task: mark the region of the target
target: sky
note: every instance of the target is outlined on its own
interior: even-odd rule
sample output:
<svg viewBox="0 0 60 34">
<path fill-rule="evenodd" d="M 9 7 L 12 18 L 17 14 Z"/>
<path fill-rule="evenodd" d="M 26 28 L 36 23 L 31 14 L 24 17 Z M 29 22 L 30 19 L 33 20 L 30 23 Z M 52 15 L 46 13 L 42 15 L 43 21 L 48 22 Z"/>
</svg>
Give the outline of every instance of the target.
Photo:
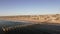
<svg viewBox="0 0 60 34">
<path fill-rule="evenodd" d="M 48 14 L 60 14 L 60 0 L 0 0 L 0 16 L 4 16 L 15 15 L 35 15 Z"/>
</svg>

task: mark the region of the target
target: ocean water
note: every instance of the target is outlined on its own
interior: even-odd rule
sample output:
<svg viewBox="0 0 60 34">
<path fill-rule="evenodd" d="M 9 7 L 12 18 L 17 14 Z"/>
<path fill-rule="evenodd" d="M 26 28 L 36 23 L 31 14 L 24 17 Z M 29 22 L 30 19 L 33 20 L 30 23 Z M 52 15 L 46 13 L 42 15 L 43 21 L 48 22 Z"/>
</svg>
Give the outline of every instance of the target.
<svg viewBox="0 0 60 34">
<path fill-rule="evenodd" d="M 32 23 L 20 22 L 12 21 L 0 20 L 0 28 L 5 27 L 10 27 L 20 25 L 25 25 L 30 24 Z"/>
<path fill-rule="evenodd" d="M 0 33 L 2 33 L 1 29 L 3 28 L 1 27 L 10 27 L 20 25 L 24 25 L 31 24 L 33 25 L 22 28 L 18 28 L 15 30 L 8 31 L 10 32 L 7 34 L 12 33 L 10 34 L 15 33 L 13 34 L 17 33 L 29 33 L 27 34 L 31 33 L 32 34 L 33 31 L 34 34 L 38 33 L 36 34 L 40 33 L 41 34 L 41 33 L 52 34 L 60 34 L 60 25 L 53 25 L 49 24 L 51 25 L 45 24 L 33 24 L 29 22 L 30 23 L 24 22 L 20 22 L 12 21 L 0 20 Z M 22 31 L 23 32 L 21 32 L 21 31 Z M 3 31 L 3 33 L 4 33 L 4 32 Z"/>
</svg>

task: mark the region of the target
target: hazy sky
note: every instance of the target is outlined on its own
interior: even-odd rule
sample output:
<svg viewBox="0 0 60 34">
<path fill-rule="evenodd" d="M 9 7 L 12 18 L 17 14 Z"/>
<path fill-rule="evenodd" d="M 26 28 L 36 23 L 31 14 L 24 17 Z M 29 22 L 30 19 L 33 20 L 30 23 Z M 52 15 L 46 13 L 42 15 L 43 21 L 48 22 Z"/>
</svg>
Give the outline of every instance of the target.
<svg viewBox="0 0 60 34">
<path fill-rule="evenodd" d="M 41 14 L 51 14 L 60 13 L 60 0 L 0 0 L 0 16 L 5 15 L 30 15 L 28 14 L 33 15 L 38 14 L 36 15 Z"/>
</svg>

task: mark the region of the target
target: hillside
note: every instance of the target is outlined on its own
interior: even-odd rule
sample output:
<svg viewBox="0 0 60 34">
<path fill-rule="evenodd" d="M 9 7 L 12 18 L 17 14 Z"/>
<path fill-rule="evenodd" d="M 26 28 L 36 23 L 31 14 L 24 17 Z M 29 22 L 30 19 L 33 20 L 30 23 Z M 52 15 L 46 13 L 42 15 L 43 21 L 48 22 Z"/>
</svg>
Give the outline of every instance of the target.
<svg viewBox="0 0 60 34">
<path fill-rule="evenodd" d="M 60 23 L 60 14 L 51 14 L 49 15 L 25 15 L 13 16 L 0 16 L 0 20 L 13 20 L 20 21 L 24 21 L 37 22 L 44 22 L 49 23 L 47 22 L 52 23 Z"/>
</svg>

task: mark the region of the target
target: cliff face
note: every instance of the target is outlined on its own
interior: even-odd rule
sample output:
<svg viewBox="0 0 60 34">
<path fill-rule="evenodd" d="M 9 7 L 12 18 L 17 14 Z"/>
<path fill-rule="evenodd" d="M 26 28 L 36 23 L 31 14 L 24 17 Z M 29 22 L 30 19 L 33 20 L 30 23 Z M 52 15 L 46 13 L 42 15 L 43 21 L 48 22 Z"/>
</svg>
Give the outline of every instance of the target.
<svg viewBox="0 0 60 34">
<path fill-rule="evenodd" d="M 57 14 L 53 15 L 28 15 L 16 16 L 8 16 L 0 17 L 0 20 L 15 20 L 22 21 L 20 20 L 25 21 L 26 21 L 39 22 L 45 22 L 56 23 L 60 23 L 60 14 Z"/>
</svg>

